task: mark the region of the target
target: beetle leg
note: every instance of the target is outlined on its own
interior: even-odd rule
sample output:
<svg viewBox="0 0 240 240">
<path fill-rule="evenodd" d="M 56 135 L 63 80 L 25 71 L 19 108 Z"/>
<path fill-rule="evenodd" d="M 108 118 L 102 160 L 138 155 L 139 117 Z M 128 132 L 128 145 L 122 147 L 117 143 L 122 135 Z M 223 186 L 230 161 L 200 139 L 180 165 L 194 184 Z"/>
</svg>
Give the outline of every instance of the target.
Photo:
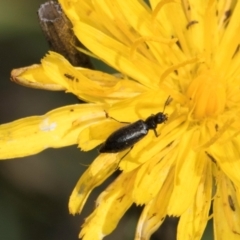
<svg viewBox="0 0 240 240">
<path fill-rule="evenodd" d="M 156 130 L 157 129 L 153 129 L 155 136 L 158 137 L 159 136 Z"/>
<path fill-rule="evenodd" d="M 133 149 L 134 145 L 132 146 L 131 146 L 129 150 L 121 157 L 117 165 L 117 169 L 118 168 L 120 163 L 125 156 L 128 155 L 129 152 Z"/>
<path fill-rule="evenodd" d="M 110 118 L 120 123 L 126 124 L 130 124 L 130 122 L 123 122 L 116 119 L 108 115 L 108 114 L 105 110 L 106 118 Z"/>
</svg>

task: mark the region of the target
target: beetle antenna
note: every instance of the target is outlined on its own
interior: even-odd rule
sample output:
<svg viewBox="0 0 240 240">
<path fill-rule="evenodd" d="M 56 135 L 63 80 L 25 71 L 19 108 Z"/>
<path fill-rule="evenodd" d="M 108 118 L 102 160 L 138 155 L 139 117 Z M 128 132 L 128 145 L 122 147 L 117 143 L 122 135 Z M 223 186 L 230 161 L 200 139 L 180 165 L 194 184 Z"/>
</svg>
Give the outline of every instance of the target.
<svg viewBox="0 0 240 240">
<path fill-rule="evenodd" d="M 171 98 L 170 94 L 165 102 L 163 109 L 163 113 L 164 113 L 166 106 L 170 104 L 173 99 L 174 98 Z"/>
</svg>

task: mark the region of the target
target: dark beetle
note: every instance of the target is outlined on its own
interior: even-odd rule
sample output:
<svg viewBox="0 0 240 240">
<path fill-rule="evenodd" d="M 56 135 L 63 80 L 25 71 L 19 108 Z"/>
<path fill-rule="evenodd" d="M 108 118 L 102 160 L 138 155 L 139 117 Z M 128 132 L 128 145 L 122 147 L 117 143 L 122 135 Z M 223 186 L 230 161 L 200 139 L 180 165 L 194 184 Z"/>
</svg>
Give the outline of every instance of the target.
<svg viewBox="0 0 240 240">
<path fill-rule="evenodd" d="M 169 96 L 164 106 L 163 112 L 160 112 L 154 115 L 149 116 L 145 121 L 141 120 L 139 120 L 135 122 L 121 128 L 112 133 L 107 139 L 101 146 L 99 150 L 100 153 L 116 153 L 133 147 L 135 143 L 136 143 L 142 139 L 143 137 L 147 135 L 149 130 L 152 129 L 154 132 L 156 137 L 158 137 L 156 130 L 158 124 L 165 123 L 168 119 L 167 114 L 164 114 L 164 110 L 166 105 L 171 101 L 170 97 Z"/>
</svg>

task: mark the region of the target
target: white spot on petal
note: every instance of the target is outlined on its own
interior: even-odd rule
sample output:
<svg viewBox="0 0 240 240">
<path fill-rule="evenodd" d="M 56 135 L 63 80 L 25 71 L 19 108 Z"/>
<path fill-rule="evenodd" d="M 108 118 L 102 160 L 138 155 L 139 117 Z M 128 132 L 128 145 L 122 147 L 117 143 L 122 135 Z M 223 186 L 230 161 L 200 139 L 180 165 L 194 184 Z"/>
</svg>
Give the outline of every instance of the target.
<svg viewBox="0 0 240 240">
<path fill-rule="evenodd" d="M 56 122 L 50 123 L 49 124 L 49 119 L 47 118 L 45 119 L 44 119 L 40 125 L 40 130 L 46 132 L 55 130 L 56 126 L 57 128 L 57 124 Z"/>
</svg>

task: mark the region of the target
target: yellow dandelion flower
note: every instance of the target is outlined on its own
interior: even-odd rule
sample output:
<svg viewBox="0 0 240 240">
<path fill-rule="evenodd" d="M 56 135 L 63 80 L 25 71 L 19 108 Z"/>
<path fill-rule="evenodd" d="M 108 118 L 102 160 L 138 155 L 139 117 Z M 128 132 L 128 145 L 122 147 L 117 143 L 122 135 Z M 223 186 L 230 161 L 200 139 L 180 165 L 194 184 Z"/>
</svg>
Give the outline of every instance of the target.
<svg viewBox="0 0 240 240">
<path fill-rule="evenodd" d="M 139 141 L 134 144 L 127 143 L 128 147 L 134 146 L 128 154 L 129 148 L 115 153 L 101 153 L 80 178 L 70 197 L 69 208 L 72 214 L 80 213 L 91 191 L 105 180 L 119 167 L 123 171 L 97 199 L 94 211 L 86 220 L 79 236 L 85 240 L 101 239 L 113 231 L 124 214 L 132 204 L 145 205 L 136 228 L 135 240 L 149 239 L 151 235 L 162 223 L 167 215 L 180 217 L 177 232 L 177 239 L 201 239 L 204 230 L 209 219 L 213 218 L 215 239 L 240 239 L 240 110 L 240 96 L 239 92 L 240 60 L 239 48 L 240 38 L 240 1 L 192 0 L 150 0 L 150 7 L 141 0 L 121 1 L 60 0 L 61 6 L 73 25 L 73 30 L 81 42 L 97 57 L 121 73 L 121 78 L 101 72 L 73 67 L 59 54 L 51 52 L 39 64 L 12 72 L 14 80 L 26 85 L 54 90 L 64 90 L 72 93 L 88 103 L 68 106 L 54 110 L 43 116 L 26 118 L 0 126 L 0 155 L 2 159 L 18 157 L 34 154 L 46 148 L 78 144 L 82 150 L 87 151 L 105 142 L 109 135 L 122 127 L 160 112 L 168 117 L 165 122 L 156 127 L 157 138 L 151 130 Z M 138 133 L 138 129 L 131 129 L 130 133 L 122 132 L 124 138 L 133 133 Z M 164 105 L 169 95 L 173 100 L 166 105 L 163 113 Z M 210 205 L 213 204 L 213 214 L 209 216 Z"/>
</svg>

